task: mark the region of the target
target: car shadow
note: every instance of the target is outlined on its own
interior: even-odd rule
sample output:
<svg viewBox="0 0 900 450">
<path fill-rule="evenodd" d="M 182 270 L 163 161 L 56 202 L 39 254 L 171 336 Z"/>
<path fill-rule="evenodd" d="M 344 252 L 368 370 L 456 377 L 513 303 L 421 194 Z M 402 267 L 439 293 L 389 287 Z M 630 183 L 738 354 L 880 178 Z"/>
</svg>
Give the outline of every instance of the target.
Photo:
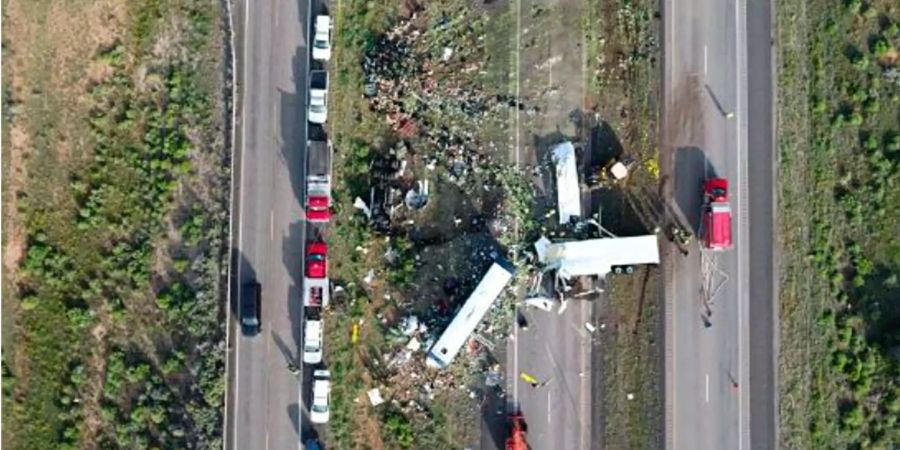
<svg viewBox="0 0 900 450">
<path fill-rule="evenodd" d="M 480 405 L 482 422 L 482 433 L 479 447 L 483 450 L 501 449 L 505 448 L 505 441 L 507 433 L 507 418 L 512 410 L 507 403 L 508 397 L 505 388 L 505 375 L 497 386 L 488 386 L 484 380 L 476 385 L 476 389 L 480 391 L 482 400 Z M 496 352 L 488 351 L 488 365 L 506 360 L 506 345 L 498 346 Z M 505 369 L 500 372 L 505 374 Z"/>
<path fill-rule="evenodd" d="M 307 228 L 304 220 L 299 220 L 289 225 L 287 233 L 282 239 L 282 247 L 283 263 L 289 275 L 290 283 L 286 300 L 288 304 L 288 312 L 292 330 L 290 345 L 284 345 L 288 348 L 300 348 L 302 341 L 302 334 L 304 315 L 302 300 L 302 292 L 303 282 L 302 278 L 303 268 L 303 258 L 302 254 L 306 239 Z M 299 350 L 296 355 L 296 363 L 300 364 Z"/>
<path fill-rule="evenodd" d="M 694 233 L 699 233 L 702 204 L 703 203 L 702 188 L 703 181 L 710 178 L 716 177 L 716 171 L 703 150 L 697 147 L 678 147 L 675 152 L 675 166 L 674 193 L 675 205 L 679 208 L 681 213 L 690 226 Z"/>
<path fill-rule="evenodd" d="M 307 153 L 306 102 L 306 66 L 302 50 L 299 46 L 292 60 L 294 87 L 295 93 L 280 91 L 279 137 L 282 158 L 289 172 L 290 183 L 296 200 L 301 204 L 305 194 L 305 178 Z"/>
<path fill-rule="evenodd" d="M 231 258 L 232 260 L 230 285 L 227 287 L 228 291 L 226 296 L 232 319 L 232 321 L 235 325 L 238 333 L 242 333 L 240 326 L 240 309 L 242 290 L 244 285 L 254 281 L 258 281 L 256 271 L 249 259 L 234 245 L 231 250 Z M 264 288 L 261 295 L 265 296 Z"/>
<path fill-rule="evenodd" d="M 272 333 L 273 340 L 288 364 L 292 364 L 304 370 L 300 380 L 307 380 L 307 368 L 303 367 L 301 350 L 304 313 L 302 304 L 303 270 L 303 252 L 305 247 L 307 228 L 302 206 L 305 193 L 307 125 L 306 118 L 306 98 L 308 65 L 306 48 L 298 46 L 292 59 L 292 68 L 293 92 L 280 91 L 280 105 L 278 129 L 281 158 L 288 171 L 288 178 L 291 186 L 292 198 L 280 200 L 284 203 L 279 206 L 290 211 L 289 224 L 281 236 L 276 236 L 282 243 L 282 262 L 288 275 L 287 297 L 280 300 L 288 302 L 288 310 L 290 329 L 290 335 Z M 301 427 L 307 426 L 308 422 L 304 408 L 298 401 L 290 405 L 286 411 L 298 433 L 302 436 Z M 299 386 L 301 398 L 306 398 L 305 386 L 310 383 L 303 383 Z M 305 11 L 305 5 L 301 5 L 301 12 Z M 303 30 L 310 30 L 307 25 Z"/>
<path fill-rule="evenodd" d="M 310 424 L 309 416 L 305 407 L 296 403 L 292 403 L 287 408 L 287 412 L 296 431 L 304 443 L 308 440 L 312 439 L 319 440 L 319 434 Z"/>
<path fill-rule="evenodd" d="M 584 157 L 583 172 L 584 177 L 590 175 L 592 167 L 603 167 L 611 161 L 620 157 L 624 154 L 624 149 L 618 135 L 608 122 L 603 121 L 587 123 L 586 119 L 581 121 L 589 126 L 587 133 L 587 145 Z"/>
</svg>

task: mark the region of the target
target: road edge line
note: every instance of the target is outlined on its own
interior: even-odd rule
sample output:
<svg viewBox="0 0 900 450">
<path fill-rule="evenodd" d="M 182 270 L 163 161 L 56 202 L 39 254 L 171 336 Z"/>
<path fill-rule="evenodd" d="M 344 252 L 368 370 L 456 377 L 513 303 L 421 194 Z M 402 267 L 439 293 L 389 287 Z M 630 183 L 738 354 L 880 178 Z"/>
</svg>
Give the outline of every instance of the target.
<svg viewBox="0 0 900 450">
<path fill-rule="evenodd" d="M 228 248 L 227 276 L 226 281 L 227 285 L 225 326 L 226 330 L 225 386 L 223 422 L 223 450 L 228 450 L 230 442 L 232 448 L 236 443 L 236 434 L 231 433 L 232 439 L 229 443 L 229 419 L 233 419 L 234 411 L 229 408 L 230 402 L 235 400 L 236 396 L 231 394 L 232 388 L 230 375 L 233 363 L 230 354 L 232 350 L 231 343 L 232 335 L 231 331 L 232 323 L 231 311 L 232 307 L 232 291 L 234 263 L 234 218 L 236 173 L 235 167 L 237 117 L 238 91 L 234 20 L 234 10 L 233 3 L 239 0 L 222 0 L 227 17 L 226 21 L 230 56 L 231 98 L 230 161 L 230 182 Z"/>
</svg>

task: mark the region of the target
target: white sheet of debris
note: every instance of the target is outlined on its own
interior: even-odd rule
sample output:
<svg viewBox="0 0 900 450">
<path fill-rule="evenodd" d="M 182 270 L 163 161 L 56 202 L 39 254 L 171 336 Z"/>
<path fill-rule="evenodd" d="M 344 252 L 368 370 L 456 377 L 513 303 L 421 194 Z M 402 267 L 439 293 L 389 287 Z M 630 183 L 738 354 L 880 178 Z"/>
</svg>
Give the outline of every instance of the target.
<svg viewBox="0 0 900 450">
<path fill-rule="evenodd" d="M 572 217 L 581 217 L 581 203 L 579 183 L 575 150 L 571 142 L 566 141 L 558 145 L 553 149 L 552 156 L 553 161 L 556 167 L 556 181 L 557 187 L 559 223 L 562 224 L 568 223 Z"/>
<path fill-rule="evenodd" d="M 377 406 L 385 402 L 382 397 L 378 388 L 375 388 L 368 391 L 367 393 L 371 406 Z"/>
</svg>

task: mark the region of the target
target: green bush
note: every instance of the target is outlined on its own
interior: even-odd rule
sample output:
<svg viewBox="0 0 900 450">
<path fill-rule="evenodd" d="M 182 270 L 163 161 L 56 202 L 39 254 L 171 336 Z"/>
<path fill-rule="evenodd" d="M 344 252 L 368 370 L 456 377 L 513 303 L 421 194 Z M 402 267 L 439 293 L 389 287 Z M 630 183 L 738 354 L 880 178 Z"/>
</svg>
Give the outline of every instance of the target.
<svg viewBox="0 0 900 450">
<path fill-rule="evenodd" d="M 414 441 L 414 435 L 413 428 L 409 420 L 399 412 L 395 411 L 390 411 L 385 415 L 384 426 L 387 438 L 397 443 L 398 447 L 405 449 L 412 448 Z"/>
<path fill-rule="evenodd" d="M 863 111 L 870 115 L 880 112 L 880 103 L 877 97 L 868 97 L 863 103 Z"/>
<path fill-rule="evenodd" d="M 865 417 L 863 409 L 859 404 L 854 402 L 841 416 L 841 424 L 844 429 L 857 429 L 861 427 L 865 421 Z"/>
<path fill-rule="evenodd" d="M 832 356 L 832 365 L 833 369 L 839 372 L 844 372 L 848 361 L 847 355 L 841 351 L 837 351 Z"/>
</svg>

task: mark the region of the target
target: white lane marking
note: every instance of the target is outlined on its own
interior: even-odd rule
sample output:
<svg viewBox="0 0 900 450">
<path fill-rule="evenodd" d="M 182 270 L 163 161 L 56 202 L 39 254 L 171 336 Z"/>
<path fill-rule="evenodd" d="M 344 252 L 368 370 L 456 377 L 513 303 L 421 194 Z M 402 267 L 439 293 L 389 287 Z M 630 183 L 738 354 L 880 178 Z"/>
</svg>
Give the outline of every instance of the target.
<svg viewBox="0 0 900 450">
<path fill-rule="evenodd" d="M 246 128 L 246 103 L 242 97 L 241 102 L 242 112 L 241 117 L 241 159 L 240 168 L 241 178 L 240 201 L 239 205 L 243 206 L 245 192 L 243 188 L 245 159 L 247 129 Z M 235 416 L 240 408 L 239 394 L 240 384 L 240 360 L 239 356 L 241 339 L 239 335 L 235 341 L 235 352 L 234 356 L 235 368 L 235 390 L 234 408 Z M 248 59 L 250 51 L 249 36 L 250 9 L 248 3 L 244 2 L 245 19 L 244 28 L 244 60 Z M 239 206 L 238 223 L 238 248 L 242 249 L 243 209 Z M 242 285 L 241 280 L 242 258 L 237 261 L 237 271 L 236 275 L 237 281 L 237 302 L 240 298 Z M 233 428 L 233 447 L 238 448 L 238 418 L 234 417 Z M 247 64 L 243 64 L 243 81 L 246 85 L 248 79 Z M 236 63 L 234 52 L 231 59 Z M 234 83 L 236 93 L 237 83 Z M 241 93 L 243 98 L 244 88 Z M 231 307 L 229 304 L 229 312 Z"/>
<path fill-rule="evenodd" d="M 547 392 L 547 421 L 548 425 L 551 424 L 552 420 L 551 410 L 552 406 L 552 398 L 551 393 L 552 395 L 552 390 L 548 389 Z"/>
<path fill-rule="evenodd" d="M 706 403 L 709 403 L 709 376 L 708 372 L 705 376 L 705 399 Z"/>
<path fill-rule="evenodd" d="M 580 372 L 581 380 L 581 406 L 580 417 L 591 417 L 588 413 L 588 405 L 590 401 L 590 396 L 586 394 L 588 390 L 588 381 L 589 375 L 585 377 L 587 370 L 587 358 L 590 354 L 592 342 L 592 336 L 583 332 L 580 328 L 576 328 L 578 336 L 582 338 L 582 342 L 586 343 L 585 349 L 582 353 Z M 586 439 L 588 432 L 588 426 L 582 426 L 580 437 L 580 449 L 587 449 Z M 589 303 L 582 304 L 580 320 L 581 323 L 587 323 L 588 321 L 585 316 L 585 311 L 592 311 Z"/>
<path fill-rule="evenodd" d="M 521 63 L 520 64 L 521 53 L 521 0 L 517 0 L 517 15 L 516 38 L 516 78 L 515 93 L 517 102 L 521 102 L 520 91 L 520 79 Z M 516 167 L 519 168 L 520 158 L 520 108 L 516 107 L 515 111 L 516 125 L 516 135 L 515 139 L 516 145 Z"/>
<path fill-rule="evenodd" d="M 736 106 L 735 110 L 736 118 L 735 122 L 737 155 L 737 171 L 739 183 L 743 192 L 738 196 L 739 210 L 742 216 L 741 223 L 746 219 L 743 200 L 746 193 L 743 187 L 747 187 L 743 177 L 742 130 L 743 117 L 742 110 L 742 87 L 741 83 L 742 77 L 742 43 L 741 8 L 742 4 L 740 0 L 735 0 L 736 68 Z M 738 379 L 739 387 L 743 382 L 743 359 L 744 355 L 742 326 L 743 322 L 743 310 L 746 300 L 744 296 L 743 271 L 743 258 L 746 240 L 742 232 L 741 237 L 741 244 L 738 249 L 738 324 L 736 328 L 738 336 Z M 742 450 L 744 441 L 743 434 L 743 396 L 740 390 L 738 391 L 739 407 L 738 414 L 739 418 L 738 427 L 738 449 Z"/>
<path fill-rule="evenodd" d="M 704 57 L 703 71 L 705 76 L 708 72 L 708 46 L 704 45 L 703 51 Z"/>
<path fill-rule="evenodd" d="M 303 371 L 304 365 L 302 357 L 298 357 L 298 364 L 301 370 L 298 379 L 298 431 L 297 435 L 298 443 L 298 450 L 304 450 L 303 440 L 303 415 L 302 411 L 303 407 L 303 388 L 304 384 Z M 310 48 L 308 44 L 310 40 L 311 32 L 313 8 L 313 2 L 308 0 L 307 5 L 305 35 L 303 39 L 304 43 L 306 61 L 310 61 Z M 309 120 L 303 120 L 303 126 L 304 134 L 301 142 L 304 147 L 303 157 L 305 162 L 308 154 L 309 124 Z M 304 217 L 301 227 L 304 237 L 301 241 L 300 252 L 301 255 L 305 254 L 307 224 Z M 306 176 L 306 166 L 304 162 L 302 166 L 304 171 L 303 175 Z M 305 312 L 303 312 L 300 317 L 301 323 L 305 318 Z M 342 11 L 340 0 L 338 0 L 338 11 Z M 328 152 L 332 152 L 330 146 Z M 307 71 L 309 70 L 309 66 L 307 66 Z"/>
<path fill-rule="evenodd" d="M 671 420 L 671 440 L 671 449 L 677 448 L 678 437 L 678 420 L 677 397 L 678 373 L 677 343 L 676 332 L 677 324 L 675 306 L 676 302 L 672 301 L 668 306 L 669 314 L 669 322 L 671 329 L 671 342 L 669 348 L 671 352 L 670 362 L 672 370 L 671 381 L 671 388 L 667 390 L 671 393 L 671 410 L 669 416 Z M 676 7 L 677 0 L 664 1 L 668 4 L 667 13 L 668 19 L 664 26 L 667 31 L 668 36 L 666 40 L 668 67 L 667 75 L 668 87 L 670 95 L 666 96 L 666 112 L 671 111 L 671 106 L 673 101 L 671 93 L 675 92 L 674 78 L 676 55 L 674 40 L 675 34 L 675 28 L 674 11 Z M 672 299 L 677 299 L 677 284 L 676 267 L 669 263 L 672 271 L 671 276 Z M 668 122 L 670 118 L 663 119 Z M 667 450 L 670 446 L 666 445 Z"/>
<path fill-rule="evenodd" d="M 670 0 L 670 7 L 668 9 L 669 20 L 668 21 L 669 38 L 667 44 L 669 48 L 669 60 L 668 81 L 670 92 L 674 92 L 674 86 L 673 86 L 675 67 L 675 51 L 674 38 L 675 34 L 674 25 L 674 12 L 676 0 Z M 672 101 L 671 96 L 669 96 L 668 101 Z"/>
<path fill-rule="evenodd" d="M 277 143 L 279 140 L 278 135 L 279 137 L 278 110 L 278 105 L 274 103 L 272 105 L 272 110 L 270 123 L 272 136 Z"/>
<path fill-rule="evenodd" d="M 274 209 L 270 211 L 270 241 L 274 240 Z"/>
<path fill-rule="evenodd" d="M 515 93 L 517 102 L 521 101 L 519 97 L 520 93 L 520 53 L 521 31 L 521 0 L 517 0 L 516 51 L 516 74 Z M 513 368 L 514 376 L 518 377 L 519 372 L 518 349 L 519 345 L 518 332 L 518 325 L 513 325 Z M 515 117 L 516 127 L 515 125 L 516 161 L 516 168 L 519 168 L 519 147 L 520 143 L 519 120 L 519 109 L 517 106 Z M 518 383 L 517 378 L 514 378 L 513 385 L 513 393 L 512 397 L 514 410 L 519 408 L 518 401 Z M 514 320 L 518 319 L 519 309 L 518 301 L 514 308 Z M 518 224 L 515 222 L 515 234 L 518 235 Z"/>
</svg>

